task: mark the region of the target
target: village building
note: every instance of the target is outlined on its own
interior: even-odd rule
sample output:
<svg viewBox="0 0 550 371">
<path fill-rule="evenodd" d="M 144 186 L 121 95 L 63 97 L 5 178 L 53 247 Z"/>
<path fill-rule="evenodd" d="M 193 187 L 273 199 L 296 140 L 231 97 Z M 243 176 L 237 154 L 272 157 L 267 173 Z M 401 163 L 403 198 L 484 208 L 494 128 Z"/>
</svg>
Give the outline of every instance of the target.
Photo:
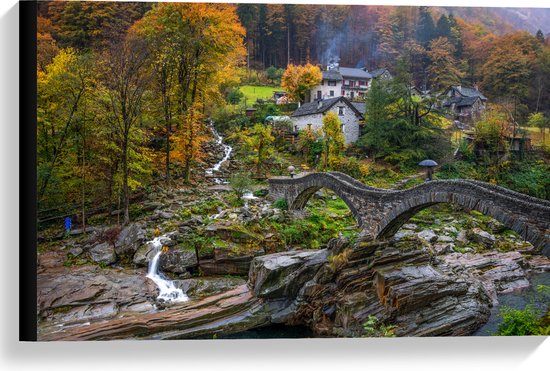
<svg viewBox="0 0 550 371">
<path fill-rule="evenodd" d="M 443 94 L 445 98 L 444 98 L 442 106 L 448 110 L 453 119 L 457 121 L 461 124 L 472 124 L 486 109 L 487 98 L 475 87 L 466 87 L 458 85 L 459 86 L 450 86 Z"/>
<path fill-rule="evenodd" d="M 346 144 L 355 143 L 359 138 L 364 115 L 365 103 L 353 103 L 345 97 L 340 96 L 322 100 L 318 100 L 304 104 L 300 107 L 292 114 L 291 119 L 293 125 L 292 130 L 296 133 L 309 127 L 312 129 L 322 129 L 323 123 L 323 117 L 329 112 L 333 112 L 337 114 L 340 120 Z"/>
<path fill-rule="evenodd" d="M 310 90 L 308 102 L 311 102 L 341 96 L 345 97 L 351 100 L 365 96 L 370 87 L 371 83 L 374 78 L 384 78 L 389 79 L 392 77 L 390 73 L 387 69 L 378 69 L 370 72 L 365 68 L 359 68 L 341 67 L 335 63 L 329 65 L 326 70 L 322 70 L 322 80 L 320 84 Z"/>
</svg>

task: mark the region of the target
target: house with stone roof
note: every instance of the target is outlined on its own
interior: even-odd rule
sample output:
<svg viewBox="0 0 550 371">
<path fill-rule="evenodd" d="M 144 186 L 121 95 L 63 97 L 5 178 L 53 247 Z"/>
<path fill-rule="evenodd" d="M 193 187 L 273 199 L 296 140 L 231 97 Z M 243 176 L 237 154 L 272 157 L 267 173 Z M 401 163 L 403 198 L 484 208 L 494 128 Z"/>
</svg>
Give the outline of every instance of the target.
<svg viewBox="0 0 550 371">
<path fill-rule="evenodd" d="M 454 119 L 462 123 L 472 123 L 485 111 L 487 99 L 476 87 L 467 87 L 458 85 L 447 88 L 443 94 L 444 98 L 442 106 L 447 109 Z"/>
<path fill-rule="evenodd" d="M 385 78 L 389 79 L 392 77 L 390 73 L 387 69 L 378 69 L 369 72 L 366 68 L 359 68 L 341 67 L 337 64 L 330 64 L 327 69 L 322 71 L 322 80 L 319 85 L 311 89 L 308 102 L 319 100 L 329 99 L 335 97 L 342 96 L 352 100 L 358 97 L 363 97 L 367 92 L 370 87 L 371 83 L 374 78 Z"/>
<path fill-rule="evenodd" d="M 329 112 L 333 112 L 337 114 L 341 122 L 343 132 L 346 144 L 356 142 L 359 138 L 363 121 L 365 109 L 365 103 L 353 103 L 345 97 L 340 96 L 322 100 L 318 100 L 301 105 L 291 116 L 293 128 L 292 129 L 294 133 L 307 128 L 316 129 L 322 129 L 323 123 L 323 117 Z"/>
</svg>

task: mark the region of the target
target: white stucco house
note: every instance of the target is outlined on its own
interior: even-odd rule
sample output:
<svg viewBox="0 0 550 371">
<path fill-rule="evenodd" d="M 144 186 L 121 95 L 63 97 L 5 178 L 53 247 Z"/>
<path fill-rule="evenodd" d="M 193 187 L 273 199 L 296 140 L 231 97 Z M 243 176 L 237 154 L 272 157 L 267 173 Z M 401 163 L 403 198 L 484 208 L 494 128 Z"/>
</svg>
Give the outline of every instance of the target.
<svg viewBox="0 0 550 371">
<path fill-rule="evenodd" d="M 320 84 L 310 90 L 309 98 L 309 102 L 327 99 L 334 97 L 342 96 L 352 100 L 357 97 L 362 97 L 366 94 L 370 87 L 372 80 L 376 78 L 384 78 L 389 79 L 392 77 L 390 73 L 387 69 L 378 69 L 369 72 L 366 68 L 359 68 L 341 67 L 337 64 L 330 64 L 327 69 L 322 71 L 322 80 Z"/>
<path fill-rule="evenodd" d="M 291 119 L 294 132 L 305 129 L 309 126 L 313 129 L 322 129 L 323 124 L 322 121 L 324 116 L 329 112 L 333 112 L 337 114 L 341 122 L 346 144 L 354 143 L 359 139 L 361 126 L 362 126 L 364 113 L 364 103 L 352 103 L 348 98 L 341 96 L 337 97 L 305 103 L 292 114 Z"/>
</svg>

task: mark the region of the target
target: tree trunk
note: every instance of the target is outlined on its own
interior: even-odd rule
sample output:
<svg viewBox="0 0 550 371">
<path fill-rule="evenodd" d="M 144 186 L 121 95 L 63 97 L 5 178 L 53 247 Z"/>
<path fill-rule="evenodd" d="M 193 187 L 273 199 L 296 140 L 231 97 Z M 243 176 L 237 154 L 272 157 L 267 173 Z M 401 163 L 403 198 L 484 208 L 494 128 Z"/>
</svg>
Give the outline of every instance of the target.
<svg viewBox="0 0 550 371">
<path fill-rule="evenodd" d="M 128 137 L 129 133 L 125 133 L 122 149 L 123 151 L 122 157 L 123 177 L 123 208 L 124 212 L 123 225 L 129 224 L 129 200 L 128 177 Z"/>
</svg>

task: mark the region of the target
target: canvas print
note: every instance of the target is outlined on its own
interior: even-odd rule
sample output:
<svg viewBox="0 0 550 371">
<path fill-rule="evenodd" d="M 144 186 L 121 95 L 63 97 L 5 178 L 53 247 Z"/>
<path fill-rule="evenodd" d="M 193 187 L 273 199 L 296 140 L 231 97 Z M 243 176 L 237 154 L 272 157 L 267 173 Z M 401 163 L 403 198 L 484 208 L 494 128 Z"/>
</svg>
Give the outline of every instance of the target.
<svg viewBox="0 0 550 371">
<path fill-rule="evenodd" d="M 548 335 L 550 326 L 550 9 L 340 5 L 43 1 L 37 3 L 36 72 L 37 337 L 41 341 L 137 339 L 221 339 Z"/>
</svg>

